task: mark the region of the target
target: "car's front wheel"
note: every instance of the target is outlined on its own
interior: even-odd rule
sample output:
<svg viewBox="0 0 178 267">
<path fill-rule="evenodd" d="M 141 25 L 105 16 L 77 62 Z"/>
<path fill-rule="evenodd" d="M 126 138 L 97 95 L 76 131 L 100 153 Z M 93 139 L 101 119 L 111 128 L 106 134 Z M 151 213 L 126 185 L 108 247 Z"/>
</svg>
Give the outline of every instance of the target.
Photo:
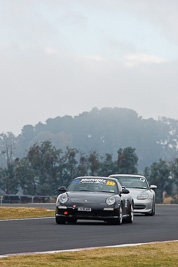
<svg viewBox="0 0 178 267">
<path fill-rule="evenodd" d="M 122 224 L 123 220 L 123 213 L 122 204 L 120 205 L 119 214 L 119 219 L 118 224 Z"/>
<path fill-rule="evenodd" d="M 145 215 L 150 216 L 156 215 L 155 214 L 155 201 L 153 201 L 151 212 L 145 214 Z"/>
<path fill-rule="evenodd" d="M 145 215 L 150 216 L 154 216 L 155 214 L 155 201 L 153 201 L 152 208 L 151 212 L 150 213 L 146 213 Z"/>
<path fill-rule="evenodd" d="M 113 219 L 112 223 L 115 224 L 119 225 L 122 224 L 123 220 L 123 213 L 122 202 L 120 205 L 119 211 L 119 215 L 117 219 Z"/>
<path fill-rule="evenodd" d="M 129 216 L 126 220 L 126 222 L 131 223 L 133 223 L 134 217 L 134 205 L 133 202 L 130 206 Z"/>
<path fill-rule="evenodd" d="M 155 202 L 153 202 L 152 210 L 151 214 L 152 216 L 155 215 Z"/>
<path fill-rule="evenodd" d="M 66 220 L 63 218 L 56 216 L 55 220 L 56 218 L 56 223 L 59 224 L 65 224 Z"/>
</svg>

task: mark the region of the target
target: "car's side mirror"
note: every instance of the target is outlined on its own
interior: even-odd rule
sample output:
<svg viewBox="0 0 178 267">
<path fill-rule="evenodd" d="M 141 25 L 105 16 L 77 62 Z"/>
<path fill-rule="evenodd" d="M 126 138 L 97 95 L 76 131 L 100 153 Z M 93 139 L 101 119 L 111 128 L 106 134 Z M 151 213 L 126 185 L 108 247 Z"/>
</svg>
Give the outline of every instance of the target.
<svg viewBox="0 0 178 267">
<path fill-rule="evenodd" d="M 128 189 L 124 188 L 122 188 L 121 194 L 129 194 L 130 192 Z"/>
<path fill-rule="evenodd" d="M 64 186 L 62 186 L 58 188 L 58 191 L 61 193 L 63 193 L 67 191 L 66 187 Z"/>
<path fill-rule="evenodd" d="M 156 189 L 158 187 L 155 185 L 150 185 L 150 189 Z"/>
</svg>

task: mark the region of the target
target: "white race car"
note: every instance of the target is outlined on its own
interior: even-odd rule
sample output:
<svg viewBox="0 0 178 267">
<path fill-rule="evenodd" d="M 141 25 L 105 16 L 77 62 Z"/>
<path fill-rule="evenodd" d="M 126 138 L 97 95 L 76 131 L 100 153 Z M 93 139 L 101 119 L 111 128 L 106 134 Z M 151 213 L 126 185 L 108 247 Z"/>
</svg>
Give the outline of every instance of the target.
<svg viewBox="0 0 178 267">
<path fill-rule="evenodd" d="M 118 179 L 121 185 L 121 186 L 126 188 L 130 191 L 130 195 L 131 195 L 134 201 L 134 213 L 140 213 L 151 216 L 155 215 L 155 193 L 153 189 L 156 189 L 157 187 L 158 186 L 154 185 L 149 186 L 147 179 L 143 176 L 139 175 L 121 174 L 114 174 L 109 176 L 110 177 Z"/>
</svg>

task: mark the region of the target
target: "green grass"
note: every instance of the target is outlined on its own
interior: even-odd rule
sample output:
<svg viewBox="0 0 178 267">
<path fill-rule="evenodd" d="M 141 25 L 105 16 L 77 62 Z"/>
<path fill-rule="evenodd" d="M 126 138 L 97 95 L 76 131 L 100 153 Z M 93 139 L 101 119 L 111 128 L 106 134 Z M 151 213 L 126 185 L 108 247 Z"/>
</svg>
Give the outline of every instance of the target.
<svg viewBox="0 0 178 267">
<path fill-rule="evenodd" d="M 0 207 L 0 219 L 10 219 L 27 218 L 40 217 L 44 217 L 55 216 L 55 211 L 47 211 L 46 209 L 40 208 L 22 207 Z"/>
<path fill-rule="evenodd" d="M 50 254 L 45 254 L 22 256 L 12 256 L 5 258 L 0 258 L 0 267 L 9 267 L 14 266 L 19 267 L 32 266 L 39 267 L 56 266 L 69 267 L 67 266 L 76 267 L 113 267 L 117 266 L 122 267 L 142 267 L 146 266 L 151 267 L 173 267 L 178 266 L 178 242 L 170 242 L 166 243 L 157 243 L 139 246 L 130 247 L 114 248 L 103 248 L 99 249 L 87 250 L 75 252 L 66 252 Z"/>
</svg>

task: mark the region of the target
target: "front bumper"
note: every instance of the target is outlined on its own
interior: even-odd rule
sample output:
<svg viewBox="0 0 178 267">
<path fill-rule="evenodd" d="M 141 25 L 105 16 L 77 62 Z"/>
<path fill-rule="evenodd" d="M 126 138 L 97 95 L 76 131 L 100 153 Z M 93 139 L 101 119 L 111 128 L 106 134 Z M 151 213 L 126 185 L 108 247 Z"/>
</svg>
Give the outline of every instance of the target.
<svg viewBox="0 0 178 267">
<path fill-rule="evenodd" d="M 151 213 L 152 211 L 152 201 L 151 199 L 141 200 L 134 199 L 134 213 L 144 213 L 142 214 Z"/>
<path fill-rule="evenodd" d="M 71 218 L 76 219 L 96 220 L 103 220 L 118 219 L 119 217 L 119 208 L 108 208 L 110 207 L 104 208 L 91 208 L 91 211 L 80 211 L 79 212 L 78 207 L 72 207 L 60 208 L 56 207 L 56 217 L 58 217 L 65 218 L 66 220 Z"/>
</svg>

